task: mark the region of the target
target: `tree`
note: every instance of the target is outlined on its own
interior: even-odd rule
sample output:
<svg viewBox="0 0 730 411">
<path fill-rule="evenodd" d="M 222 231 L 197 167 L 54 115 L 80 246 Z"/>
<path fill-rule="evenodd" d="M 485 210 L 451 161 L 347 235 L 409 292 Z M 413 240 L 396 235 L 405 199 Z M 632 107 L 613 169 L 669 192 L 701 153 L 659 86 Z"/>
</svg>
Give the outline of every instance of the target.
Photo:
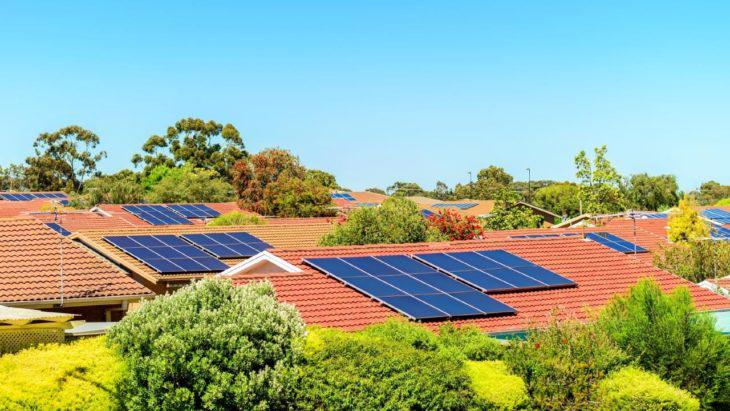
<svg viewBox="0 0 730 411">
<path fill-rule="evenodd" d="M 441 200 L 448 200 L 453 199 L 454 193 L 445 183 L 441 181 L 437 181 L 435 189 L 432 191 L 427 193 L 427 196 L 433 198 Z"/>
<path fill-rule="evenodd" d="M 621 177 L 605 156 L 607 149 L 605 145 L 594 149 L 595 156 L 592 163 L 584 151 L 580 151 L 575 158 L 575 164 L 577 169 L 576 176 L 579 180 L 580 188 L 580 197 L 582 201 L 584 212 L 595 213 L 609 213 L 622 211 L 625 207 L 625 201 L 620 190 Z"/>
<path fill-rule="evenodd" d="M 504 189 L 497 194 L 497 199 L 493 210 L 487 217 L 482 219 L 484 229 L 492 230 L 505 230 L 525 228 L 535 228 L 540 226 L 542 222 L 542 217 L 533 213 L 531 209 L 519 205 L 519 195 L 512 191 Z"/>
<path fill-rule="evenodd" d="M 483 235 L 484 231 L 476 217 L 472 216 L 463 216 L 455 210 L 446 209 L 428 217 L 428 221 L 431 226 L 437 229 L 451 241 L 462 240 L 470 240 L 479 238 Z"/>
<path fill-rule="evenodd" d="M 601 314 L 599 326 L 608 333 L 609 337 L 644 369 L 652 372 L 697 396 L 705 408 L 727 409 L 730 403 L 730 343 L 715 327 L 714 319 L 707 313 L 699 313 L 694 307 L 691 295 L 686 287 L 678 287 L 669 295 L 665 295 L 654 281 L 646 278 L 630 289 L 626 296 L 617 296 L 607 305 Z"/>
<path fill-rule="evenodd" d="M 112 175 L 92 177 L 84 185 L 81 193 L 72 197 L 72 206 L 80 208 L 89 208 L 101 204 L 133 204 L 142 202 L 145 193 L 143 188 L 139 181 L 139 176 L 131 170 L 122 170 Z"/>
<path fill-rule="evenodd" d="M 7 191 L 22 191 L 27 189 L 26 168 L 23 164 L 11 164 L 6 167 L 0 166 L 0 190 Z"/>
<path fill-rule="evenodd" d="M 534 202 L 536 192 L 542 188 L 553 185 L 558 183 L 557 181 L 549 180 L 536 180 L 532 181 L 513 181 L 509 186 L 509 188 L 518 193 L 524 201 L 530 202 Z"/>
<path fill-rule="evenodd" d="M 155 135 L 149 137 L 142 148 L 144 154 L 135 154 L 132 159 L 134 166 L 144 164 L 144 174 L 149 173 L 155 166 L 162 165 L 172 168 L 188 164 L 195 168 L 212 170 L 227 179 L 231 177 L 231 168 L 235 162 L 244 159 L 247 155 L 243 141 L 237 129 L 231 124 L 223 125 L 214 121 L 206 121 L 195 118 L 187 118 L 177 121 L 175 125 L 168 128 L 165 136 Z"/>
<path fill-rule="evenodd" d="M 673 242 L 683 242 L 708 237 L 710 234 L 708 225 L 703 221 L 695 204 L 693 197 L 686 195 L 684 199 L 680 200 L 677 212 L 669 214 L 668 222 L 669 226 L 668 235 L 668 239 Z"/>
<path fill-rule="evenodd" d="M 697 193 L 697 200 L 700 205 L 711 205 L 726 197 L 730 197 L 730 185 L 724 185 L 712 180 L 702 184 L 700 187 L 699 193 Z"/>
<path fill-rule="evenodd" d="M 577 184 L 565 182 L 566 183 L 558 183 L 541 188 L 534 192 L 533 199 L 534 204 L 551 211 L 562 216 L 570 217 L 578 215 L 580 211 L 580 190 Z"/>
<path fill-rule="evenodd" d="M 657 211 L 675 206 L 679 200 L 678 187 L 675 176 L 669 175 L 650 176 L 644 172 L 640 174 L 632 175 L 626 185 L 625 191 L 625 195 L 631 207 L 641 210 L 652 210 Z"/>
<path fill-rule="evenodd" d="M 397 181 L 386 189 L 387 193 L 392 196 L 401 196 L 401 197 L 425 195 L 425 192 L 417 183 Z"/>
<path fill-rule="evenodd" d="M 239 204 L 242 208 L 265 215 L 272 215 L 294 217 L 328 216 L 334 213 L 329 189 L 314 179 L 306 179 L 306 170 L 300 163 L 298 158 L 285 149 L 268 149 L 234 164 L 233 185 L 239 200 Z"/>
<path fill-rule="evenodd" d="M 476 182 L 463 185 L 457 184 L 454 191 L 455 198 L 465 198 L 486 200 L 495 199 L 500 191 L 508 188 L 513 181 L 513 177 L 502 168 L 492 165 L 479 171 Z"/>
<path fill-rule="evenodd" d="M 430 227 L 421 214 L 417 204 L 409 200 L 399 197 L 391 197 L 383 202 L 380 207 L 367 207 L 356 209 L 349 214 L 345 222 L 334 227 L 333 231 L 325 235 L 319 242 L 323 245 L 329 246 L 340 245 L 346 245 L 415 243 L 427 241 L 433 241 L 446 239 L 435 229 Z"/>
<path fill-rule="evenodd" d="M 660 252 L 654 253 L 654 263 L 657 267 L 695 283 L 701 282 L 707 279 L 724 277 L 730 274 L 730 242 L 724 241 L 700 240 L 689 240 L 680 242 L 663 247 Z"/>
<path fill-rule="evenodd" d="M 296 309 L 292 306 L 277 302 L 271 283 L 254 283 L 244 286 L 233 286 L 229 280 L 209 279 L 200 281 L 145 303 L 110 330 L 109 340 L 125 359 L 126 369 L 118 391 L 125 408 L 149 410 L 254 409 L 286 409 L 293 401 L 296 384 L 297 365 L 301 357 L 301 340 L 304 336 L 304 325 Z"/>
<path fill-rule="evenodd" d="M 88 177 L 97 174 L 97 162 L 106 157 L 106 151 L 95 151 L 100 139 L 96 134 L 79 126 L 71 125 L 60 129 L 52 133 L 42 133 L 38 136 L 33 144 L 35 155 L 26 158 L 27 167 L 25 171 L 28 188 L 32 190 L 43 191 L 54 191 L 59 190 L 78 191 L 82 188 L 84 180 Z"/>
<path fill-rule="evenodd" d="M 385 195 L 386 193 L 385 191 L 379 188 L 375 187 L 370 187 L 372 188 L 368 188 L 364 191 Z"/>
<path fill-rule="evenodd" d="M 146 196 L 147 201 L 153 203 L 190 203 L 221 202 L 230 201 L 233 197 L 233 188 L 229 183 L 218 175 L 216 171 L 199 168 L 194 168 L 189 163 L 181 167 L 170 169 L 155 185 L 151 186 Z"/>
<path fill-rule="evenodd" d="M 332 174 L 321 170 L 312 169 L 308 169 L 306 172 L 306 179 L 312 180 L 319 185 L 328 188 L 336 190 L 342 189 L 336 181 L 336 177 Z"/>
</svg>

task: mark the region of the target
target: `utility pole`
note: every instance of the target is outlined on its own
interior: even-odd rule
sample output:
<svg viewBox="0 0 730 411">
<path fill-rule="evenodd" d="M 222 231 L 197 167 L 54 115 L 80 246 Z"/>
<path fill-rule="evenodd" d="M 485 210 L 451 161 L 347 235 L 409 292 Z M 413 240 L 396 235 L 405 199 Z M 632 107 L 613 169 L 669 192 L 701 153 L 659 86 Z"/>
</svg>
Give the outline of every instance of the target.
<svg viewBox="0 0 730 411">
<path fill-rule="evenodd" d="M 528 176 L 528 203 L 531 203 L 531 169 L 529 168 L 527 168 Z"/>
</svg>

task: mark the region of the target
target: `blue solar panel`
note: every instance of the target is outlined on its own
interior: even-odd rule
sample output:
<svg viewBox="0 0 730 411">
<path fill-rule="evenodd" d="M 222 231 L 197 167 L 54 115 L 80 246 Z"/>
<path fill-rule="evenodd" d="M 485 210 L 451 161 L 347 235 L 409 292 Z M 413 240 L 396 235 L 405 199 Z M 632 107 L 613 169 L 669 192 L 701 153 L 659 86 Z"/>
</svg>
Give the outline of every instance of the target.
<svg viewBox="0 0 730 411">
<path fill-rule="evenodd" d="M 707 209 L 702 211 L 702 215 L 707 218 L 717 223 L 722 224 L 730 224 L 730 212 L 724 210 L 722 209 L 714 208 L 712 209 Z"/>
<path fill-rule="evenodd" d="M 402 313 L 410 318 L 424 320 L 515 313 L 514 309 L 446 275 L 403 255 L 379 256 L 334 258 L 321 258 L 305 259 L 306 263 Z"/>
<path fill-rule="evenodd" d="M 637 245 L 612 234 L 604 232 L 586 233 L 586 238 L 623 253 L 645 253 L 647 250 Z"/>
<path fill-rule="evenodd" d="M 221 214 L 215 210 L 204 204 L 172 204 L 166 206 L 186 218 L 215 218 Z"/>
<path fill-rule="evenodd" d="M 56 223 L 45 223 L 47 226 L 63 236 L 67 236 L 71 234 L 71 232 L 65 229 L 58 224 Z"/>
<path fill-rule="evenodd" d="M 189 234 L 180 236 L 184 239 L 219 258 L 237 258 L 250 257 L 263 251 L 274 247 L 249 233 L 241 232 L 228 232 L 223 233 Z"/>
<path fill-rule="evenodd" d="M 551 233 L 549 234 L 537 234 L 515 235 L 508 237 L 514 239 L 531 239 L 546 238 L 550 238 L 571 237 L 577 236 L 580 234 L 574 233 L 565 233 L 559 234 Z"/>
<path fill-rule="evenodd" d="M 171 225 L 192 224 L 191 222 L 165 206 L 159 205 L 124 205 L 122 208 L 143 220 L 153 225 Z"/>
<path fill-rule="evenodd" d="M 157 271 L 161 273 L 213 272 L 224 271 L 228 266 L 200 249 L 173 235 L 138 235 L 136 236 L 114 236 L 104 237 L 105 240 L 128 254 L 136 258 Z"/>
<path fill-rule="evenodd" d="M 474 207 L 478 205 L 478 203 L 435 203 L 437 204 L 432 204 L 433 207 L 442 208 L 453 207 L 458 208 L 462 210 L 465 210 Z"/>
<path fill-rule="evenodd" d="M 427 218 L 435 214 L 435 213 L 427 209 L 421 209 L 421 213 L 423 217 Z"/>
<path fill-rule="evenodd" d="M 726 240 L 730 240 L 730 229 L 725 227 L 721 227 L 715 226 L 716 227 L 711 227 L 711 234 L 712 238 Z"/>
<path fill-rule="evenodd" d="M 539 289 L 572 286 L 574 282 L 553 272 L 515 255 L 503 250 L 488 250 L 484 251 L 454 252 L 450 253 L 432 253 L 418 254 L 414 257 L 479 289 L 486 292 L 505 291 L 514 291 L 524 289 Z"/>
<path fill-rule="evenodd" d="M 348 193 L 332 193 L 331 196 L 334 199 L 343 199 L 349 201 L 355 201 L 357 200 Z"/>
</svg>

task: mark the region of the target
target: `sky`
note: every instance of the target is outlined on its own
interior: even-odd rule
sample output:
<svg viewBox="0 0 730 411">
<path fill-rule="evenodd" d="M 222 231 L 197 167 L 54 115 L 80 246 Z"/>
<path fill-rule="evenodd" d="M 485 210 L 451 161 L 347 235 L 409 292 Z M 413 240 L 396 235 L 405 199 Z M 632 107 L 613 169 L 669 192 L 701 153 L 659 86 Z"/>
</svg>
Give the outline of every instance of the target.
<svg viewBox="0 0 730 411">
<path fill-rule="evenodd" d="M 272 146 L 290 149 L 308 167 L 332 171 L 342 185 L 353 189 L 384 188 L 396 180 L 416 182 L 431 189 L 439 179 L 450 185 L 468 182 L 469 173 L 494 164 L 525 181 L 530 167 L 532 179 L 575 180 L 574 154 L 606 143 L 610 160 L 623 175 L 643 172 L 676 175 L 682 189 L 689 190 L 710 179 L 730 185 L 730 23 L 730 2 L 632 1 L 591 2 L 581 1 L 405 1 L 311 2 L 69 2 L 45 1 L 0 3 L 0 145 L 0 166 L 25 160 L 37 135 L 75 123 L 96 132 L 109 156 L 99 164 L 104 173 L 131 167 L 130 159 L 150 135 L 162 133 L 179 118 L 196 117 L 236 125 L 250 153 Z"/>
</svg>

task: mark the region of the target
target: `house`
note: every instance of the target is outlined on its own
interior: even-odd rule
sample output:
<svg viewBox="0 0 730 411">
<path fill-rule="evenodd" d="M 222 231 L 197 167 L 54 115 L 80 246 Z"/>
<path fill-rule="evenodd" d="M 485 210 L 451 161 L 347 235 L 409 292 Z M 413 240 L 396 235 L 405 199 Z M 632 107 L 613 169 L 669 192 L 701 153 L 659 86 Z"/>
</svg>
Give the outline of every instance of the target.
<svg viewBox="0 0 730 411">
<path fill-rule="evenodd" d="M 0 223 L 0 304 L 12 307 L 46 310 L 74 314 L 85 321 L 113 321 L 121 318 L 130 305 L 154 294 L 149 289 L 134 280 L 117 267 L 79 244 L 59 234 L 38 220 L 31 218 L 1 218 Z"/>
<path fill-rule="evenodd" d="M 262 280 L 271 281 L 280 300 L 297 306 L 306 323 L 355 330 L 391 317 L 404 317 L 394 306 L 384 303 L 385 298 L 359 291 L 353 285 L 354 281 L 336 279 L 337 275 L 317 267 L 321 258 L 336 259 L 355 257 L 372 257 L 393 256 L 423 265 L 422 256 L 428 254 L 467 252 L 494 252 L 517 257 L 569 281 L 569 285 L 551 288 L 519 288 L 490 292 L 479 292 L 514 310 L 497 310 L 493 315 L 453 316 L 446 315 L 434 320 L 423 320 L 428 326 L 435 328 L 447 321 L 460 325 L 473 325 L 492 334 L 520 333 L 532 326 L 544 324 L 553 317 L 585 319 L 609 301 L 614 295 L 626 292 L 629 287 L 645 276 L 653 278 L 665 292 L 681 286 L 689 289 L 699 309 L 711 311 L 730 310 L 730 300 L 653 266 L 644 259 L 615 250 L 595 241 L 586 240 L 579 235 L 523 239 L 506 237 L 462 242 L 290 249 L 276 249 L 264 252 L 232 267 L 221 274 L 239 284 Z M 439 274 L 448 273 L 452 280 L 460 275 L 438 268 Z M 389 274 L 377 272 L 378 268 L 373 268 L 373 276 Z M 465 284 L 463 276 L 459 283 Z"/>
</svg>

